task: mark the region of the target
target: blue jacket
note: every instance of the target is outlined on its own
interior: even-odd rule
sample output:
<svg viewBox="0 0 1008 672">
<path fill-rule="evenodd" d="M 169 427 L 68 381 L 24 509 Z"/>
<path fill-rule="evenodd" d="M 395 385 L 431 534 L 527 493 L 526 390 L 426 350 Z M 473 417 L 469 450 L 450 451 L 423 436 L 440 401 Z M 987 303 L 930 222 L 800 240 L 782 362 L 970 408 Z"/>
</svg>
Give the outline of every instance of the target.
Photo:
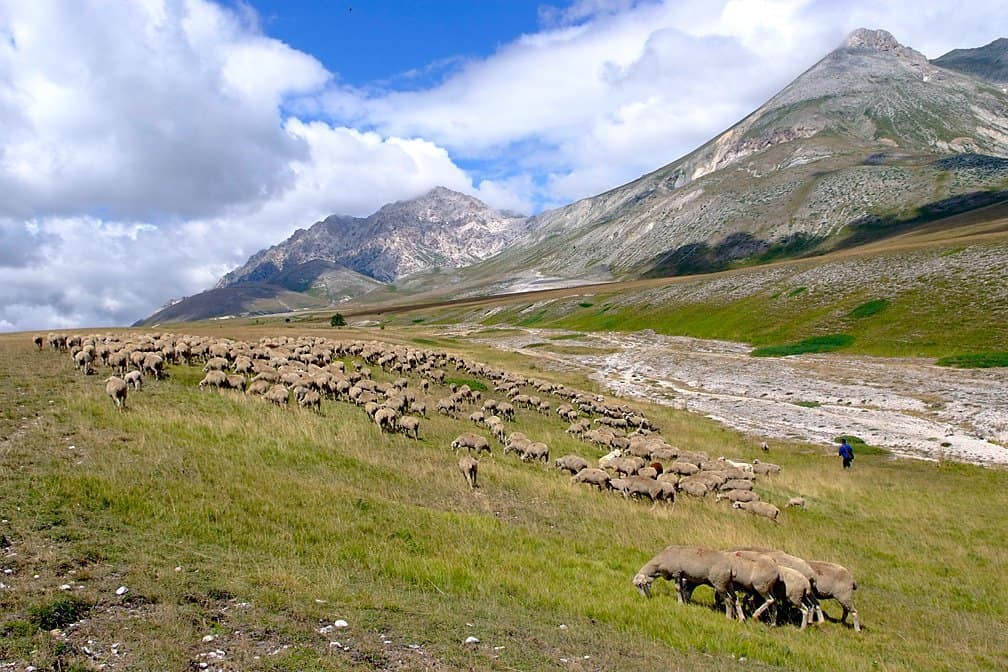
<svg viewBox="0 0 1008 672">
<path fill-rule="evenodd" d="M 854 455 L 853 450 L 851 446 L 845 442 L 841 444 L 838 452 L 839 456 L 840 456 L 846 460 L 854 460 Z"/>
</svg>

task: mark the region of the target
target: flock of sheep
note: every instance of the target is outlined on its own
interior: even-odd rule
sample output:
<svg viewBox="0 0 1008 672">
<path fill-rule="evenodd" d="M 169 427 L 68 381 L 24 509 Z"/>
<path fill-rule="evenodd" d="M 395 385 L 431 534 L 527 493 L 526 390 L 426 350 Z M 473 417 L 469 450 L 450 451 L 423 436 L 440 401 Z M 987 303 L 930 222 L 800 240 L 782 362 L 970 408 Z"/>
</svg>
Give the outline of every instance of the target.
<svg viewBox="0 0 1008 672">
<path fill-rule="evenodd" d="M 665 441 L 651 421 L 633 409 L 587 392 L 527 377 L 444 352 L 386 343 L 302 337 L 265 338 L 254 343 L 197 336 L 150 334 L 87 336 L 51 334 L 34 337 L 35 346 L 69 353 L 80 372 L 93 375 L 101 365 L 115 372 L 105 379 L 106 392 L 117 407 L 124 410 L 129 389 L 140 390 L 144 376 L 163 377 L 166 364 L 200 365 L 205 375 L 198 388 L 234 389 L 284 407 L 293 402 L 319 413 L 324 398 L 361 407 L 382 432 L 399 432 L 418 441 L 430 401 L 435 412 L 457 419 L 465 418 L 488 433 L 464 432 L 451 443 L 451 449 L 462 453 L 457 466 L 470 488 L 478 488 L 479 453 L 492 454 L 492 440 L 524 462 L 550 463 L 549 445 L 507 428 L 520 410 L 557 417 L 569 424 L 566 433 L 605 453 L 594 465 L 581 455 L 567 454 L 554 460 L 555 469 L 569 473 L 572 481 L 631 498 L 671 504 L 679 494 L 728 502 L 732 507 L 777 521 L 781 512 L 776 505 L 761 500 L 754 488 L 757 477 L 779 474 L 781 467 L 758 460 L 749 463 L 676 448 Z M 739 556 L 751 551 L 742 549 L 704 577 L 671 563 L 672 546 L 644 567 L 633 581 L 647 596 L 656 575 L 676 581 L 680 601 L 687 601 L 694 585 L 711 584 L 727 608 L 744 617 L 734 590 L 754 590 L 764 601 L 756 615 L 770 609 L 774 589 L 783 589 L 789 603 L 802 613 L 803 628 L 817 595 L 814 568 L 796 558 L 783 562 L 777 557 L 778 575 L 763 592 L 745 583 L 741 567 L 764 560 Z M 489 383 L 498 398 L 485 398 L 479 390 L 449 382 L 446 396 L 428 399 L 437 385 L 445 388 L 446 370 L 452 368 Z M 793 571 L 801 573 L 808 585 L 797 601 L 792 599 Z M 395 380 L 387 383 L 373 379 L 371 366 L 378 368 Z M 806 507 L 802 497 L 793 497 L 786 506 Z M 853 611 L 855 628 L 860 628 L 854 608 L 842 600 L 845 613 Z M 726 559 L 712 550 L 702 557 Z"/>
<path fill-rule="evenodd" d="M 778 604 L 800 613 L 801 630 L 816 619 L 822 622 L 824 617 L 819 600 L 835 599 L 844 608 L 841 622 L 845 622 L 849 613 L 852 617 L 854 630 L 860 632 L 860 620 L 853 603 L 853 593 L 857 585 L 850 571 L 839 564 L 804 559 L 779 551 L 760 548 L 739 548 L 726 551 L 712 550 L 699 547 L 673 545 L 664 549 L 643 566 L 633 579 L 634 586 L 646 597 L 651 598 L 651 585 L 657 577 L 674 583 L 680 605 L 688 603 L 695 588 L 701 585 L 708 585 L 714 590 L 717 602 L 723 604 L 726 616 L 731 619 L 733 612 L 740 622 L 745 620 L 744 603 L 748 600 L 752 605 L 751 618 L 758 618 L 765 612 L 769 612 L 772 623 L 776 624 Z"/>
</svg>

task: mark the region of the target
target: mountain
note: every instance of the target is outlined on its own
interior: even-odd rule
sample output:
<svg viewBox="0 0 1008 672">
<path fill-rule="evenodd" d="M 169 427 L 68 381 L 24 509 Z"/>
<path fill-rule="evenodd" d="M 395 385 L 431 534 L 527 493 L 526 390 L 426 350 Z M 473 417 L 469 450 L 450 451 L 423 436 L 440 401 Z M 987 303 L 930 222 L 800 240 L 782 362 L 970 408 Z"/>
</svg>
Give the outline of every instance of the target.
<svg viewBox="0 0 1008 672">
<path fill-rule="evenodd" d="M 216 284 L 219 289 L 250 281 L 273 282 L 294 267 L 318 261 L 341 265 L 382 282 L 390 282 L 404 275 L 437 268 L 454 268 L 471 264 L 496 254 L 526 229 L 527 217 L 491 209 L 476 198 L 440 187 L 417 198 L 386 205 L 368 217 L 361 218 L 333 215 L 307 229 L 299 229 L 286 241 L 253 255 L 245 265 L 226 275 Z"/>
<path fill-rule="evenodd" d="M 533 270 L 539 276 L 586 280 L 601 280 L 701 272 L 859 244 L 949 214 L 1008 199 L 1008 95 L 984 81 L 935 65 L 885 31 L 861 29 L 746 118 L 684 157 L 626 185 L 538 216 L 530 223 L 529 234 L 502 255 L 462 271 L 457 285 L 469 291 L 497 292 L 524 285 Z"/>
<path fill-rule="evenodd" d="M 366 218 L 333 215 L 306 229 L 297 229 L 287 240 L 254 254 L 244 265 L 225 275 L 213 289 L 176 301 L 137 323 L 148 325 L 174 321 L 188 321 L 234 315 L 262 314 L 308 308 L 325 308 L 374 291 L 406 274 L 465 266 L 494 255 L 527 230 L 528 219 L 520 215 L 494 210 L 475 198 L 440 186 L 414 199 L 388 204 Z"/>
<path fill-rule="evenodd" d="M 935 65 L 967 74 L 999 84 L 1004 85 L 1008 84 L 1008 39 L 1000 38 L 982 47 L 970 49 L 955 49 L 930 62 Z"/>
</svg>

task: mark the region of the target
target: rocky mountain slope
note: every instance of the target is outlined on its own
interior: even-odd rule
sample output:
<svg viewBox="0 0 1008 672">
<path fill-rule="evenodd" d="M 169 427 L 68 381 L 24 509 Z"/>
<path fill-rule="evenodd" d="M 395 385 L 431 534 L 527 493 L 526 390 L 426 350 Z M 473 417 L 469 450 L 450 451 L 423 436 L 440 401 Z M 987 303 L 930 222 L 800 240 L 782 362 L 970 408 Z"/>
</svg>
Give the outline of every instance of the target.
<svg viewBox="0 0 1008 672">
<path fill-rule="evenodd" d="M 982 47 L 970 49 L 959 49 L 953 50 L 932 61 L 932 64 L 951 70 L 957 71 L 996 83 L 1004 85 L 1008 84 L 1008 38 L 1000 38 Z"/>
<path fill-rule="evenodd" d="M 1008 93 L 976 78 L 937 66 L 884 31 L 861 30 L 745 119 L 685 157 L 621 187 L 536 217 L 527 237 L 504 254 L 462 272 L 464 285 L 489 291 L 508 290 L 510 277 L 526 282 L 529 268 L 549 277 L 598 280 L 700 272 L 864 242 L 946 214 L 1008 199 Z"/>
<path fill-rule="evenodd" d="M 526 227 L 526 217 L 493 210 L 474 197 L 439 187 L 417 198 L 386 205 L 367 218 L 333 215 L 307 229 L 299 229 L 286 241 L 255 254 L 245 265 L 224 276 L 216 287 L 223 288 L 250 281 L 274 282 L 283 274 L 300 265 L 320 261 L 338 264 L 381 282 L 390 282 L 401 276 L 435 268 L 454 268 L 474 263 L 498 253 Z"/>
<path fill-rule="evenodd" d="M 497 211 L 470 196 L 440 187 L 414 199 L 388 204 L 366 218 L 333 215 L 306 229 L 298 229 L 285 241 L 254 254 L 247 263 L 224 276 L 213 289 L 172 303 L 137 324 L 157 324 L 168 321 L 185 321 L 224 316 L 283 311 L 301 308 L 324 308 L 369 293 L 402 276 L 420 271 L 450 269 L 467 265 L 494 255 L 527 230 L 528 219 L 517 214 Z"/>
</svg>

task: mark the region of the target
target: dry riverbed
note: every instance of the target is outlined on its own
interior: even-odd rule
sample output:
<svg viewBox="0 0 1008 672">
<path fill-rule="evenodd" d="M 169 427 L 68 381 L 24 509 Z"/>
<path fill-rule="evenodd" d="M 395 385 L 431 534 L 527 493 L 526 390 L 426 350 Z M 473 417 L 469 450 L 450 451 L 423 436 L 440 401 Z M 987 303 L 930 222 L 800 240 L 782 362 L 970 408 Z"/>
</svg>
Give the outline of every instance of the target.
<svg viewBox="0 0 1008 672">
<path fill-rule="evenodd" d="M 984 464 L 1008 465 L 1008 379 L 1000 369 L 955 369 L 935 366 L 928 360 L 827 354 L 769 358 L 752 358 L 746 344 L 659 335 L 649 330 L 629 333 L 599 332 L 558 340 L 550 339 L 570 332 L 521 328 L 519 333 L 479 337 L 480 325 L 457 325 L 449 328 L 454 335 L 471 335 L 476 341 L 541 358 L 552 366 L 580 368 L 617 395 L 654 401 L 701 413 L 734 428 L 762 436 L 829 444 L 840 435 L 853 435 L 874 446 L 883 447 L 901 455 L 929 459 L 942 458 Z"/>
</svg>

